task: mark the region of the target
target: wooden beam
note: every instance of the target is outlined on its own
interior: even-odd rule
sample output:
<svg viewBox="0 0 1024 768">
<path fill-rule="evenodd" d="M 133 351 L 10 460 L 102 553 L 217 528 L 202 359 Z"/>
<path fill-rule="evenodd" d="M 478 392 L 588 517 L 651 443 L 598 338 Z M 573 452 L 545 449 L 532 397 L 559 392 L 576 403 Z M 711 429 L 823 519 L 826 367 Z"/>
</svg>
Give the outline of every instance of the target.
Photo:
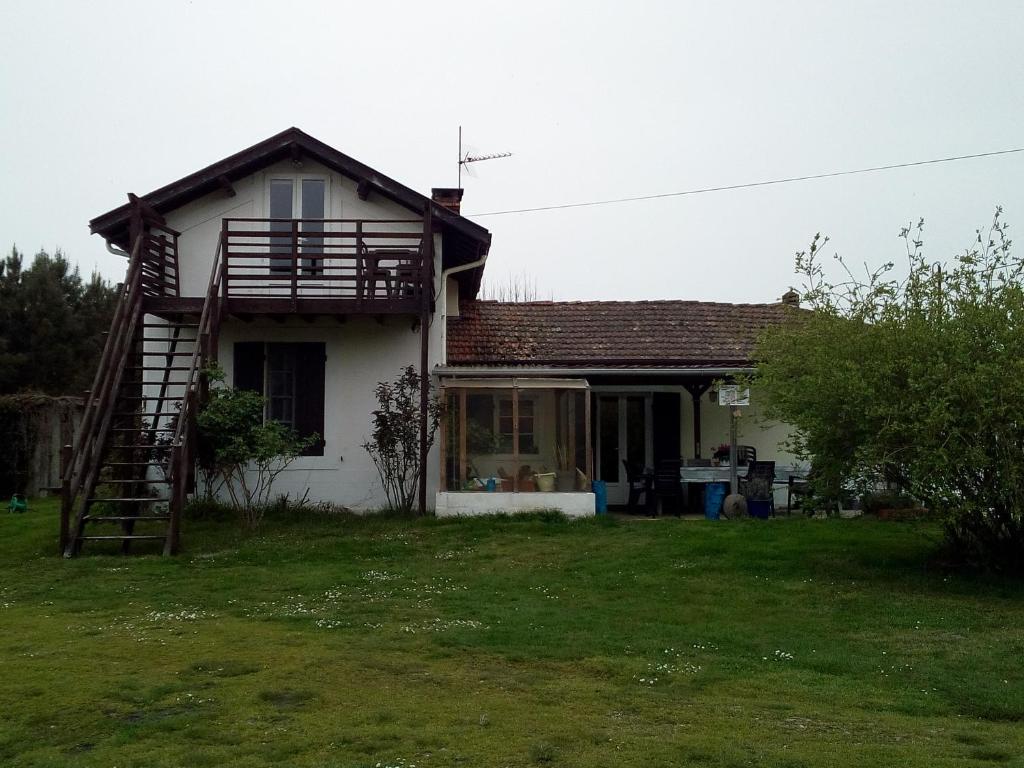
<svg viewBox="0 0 1024 768">
<path fill-rule="evenodd" d="M 302 148 L 298 144 L 294 143 L 290 145 L 290 154 L 291 160 L 294 165 L 301 165 L 303 155 Z"/>
<path fill-rule="evenodd" d="M 367 200 L 369 196 L 371 188 L 369 181 L 364 178 L 357 183 L 357 195 L 360 200 Z"/>
<path fill-rule="evenodd" d="M 216 180 L 218 184 L 224 191 L 227 198 L 235 197 L 237 193 L 227 175 L 219 175 Z"/>
<path fill-rule="evenodd" d="M 318 315 L 314 314 L 301 314 L 300 317 L 308 324 L 312 324 L 318 319 Z"/>
</svg>

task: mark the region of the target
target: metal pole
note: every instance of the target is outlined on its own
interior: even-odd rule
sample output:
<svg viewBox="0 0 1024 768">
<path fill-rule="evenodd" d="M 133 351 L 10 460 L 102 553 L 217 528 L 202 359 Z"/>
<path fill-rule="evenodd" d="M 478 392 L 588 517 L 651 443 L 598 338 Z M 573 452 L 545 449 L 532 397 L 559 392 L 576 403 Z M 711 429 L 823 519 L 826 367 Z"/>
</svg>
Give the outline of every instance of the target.
<svg viewBox="0 0 1024 768">
<path fill-rule="evenodd" d="M 737 419 L 738 409 L 730 406 L 730 492 L 734 495 L 738 493 L 737 460 Z"/>
</svg>

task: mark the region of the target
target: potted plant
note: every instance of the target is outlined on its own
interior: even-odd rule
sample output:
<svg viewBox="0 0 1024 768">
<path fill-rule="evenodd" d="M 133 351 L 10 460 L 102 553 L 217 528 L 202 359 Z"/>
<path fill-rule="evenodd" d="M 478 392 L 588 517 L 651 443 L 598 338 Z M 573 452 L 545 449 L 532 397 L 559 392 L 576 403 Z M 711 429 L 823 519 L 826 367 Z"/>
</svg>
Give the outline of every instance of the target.
<svg viewBox="0 0 1024 768">
<path fill-rule="evenodd" d="M 570 460 L 567 447 L 557 444 L 553 447 L 553 451 L 557 466 L 557 480 L 556 481 L 558 492 L 570 492 L 575 490 L 576 480 L 574 469 L 570 465 Z"/>
</svg>

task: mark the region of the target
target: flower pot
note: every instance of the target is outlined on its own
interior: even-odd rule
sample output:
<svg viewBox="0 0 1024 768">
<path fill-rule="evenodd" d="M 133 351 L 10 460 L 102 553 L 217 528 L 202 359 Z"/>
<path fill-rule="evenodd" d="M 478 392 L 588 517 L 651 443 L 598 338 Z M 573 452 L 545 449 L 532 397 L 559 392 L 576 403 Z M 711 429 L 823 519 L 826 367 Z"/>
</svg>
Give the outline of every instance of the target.
<svg viewBox="0 0 1024 768">
<path fill-rule="evenodd" d="M 537 488 L 540 492 L 552 492 L 555 490 L 556 474 L 552 472 L 547 473 L 539 473 L 535 475 Z"/>
</svg>

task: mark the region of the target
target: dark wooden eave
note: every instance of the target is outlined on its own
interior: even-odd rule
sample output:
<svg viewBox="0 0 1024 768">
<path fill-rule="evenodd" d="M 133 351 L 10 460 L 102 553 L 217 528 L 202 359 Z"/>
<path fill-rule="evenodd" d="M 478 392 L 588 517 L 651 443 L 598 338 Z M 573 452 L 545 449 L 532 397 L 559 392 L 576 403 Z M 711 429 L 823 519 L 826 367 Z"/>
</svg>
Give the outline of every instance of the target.
<svg viewBox="0 0 1024 768">
<path fill-rule="evenodd" d="M 401 205 L 417 215 L 422 215 L 428 206 L 445 240 L 445 266 L 455 266 L 476 260 L 489 250 L 491 235 L 487 229 L 434 202 L 429 198 L 344 154 L 298 129 L 292 127 L 229 157 L 142 196 L 140 200 L 152 211 L 164 214 L 218 189 L 229 191 L 232 183 L 283 159 L 308 158 L 317 161 L 337 172 L 356 181 L 362 194 L 376 193 Z M 97 234 L 125 249 L 129 248 L 128 225 L 132 210 L 132 204 L 126 204 L 93 218 L 89 224 L 92 233 Z"/>
</svg>

